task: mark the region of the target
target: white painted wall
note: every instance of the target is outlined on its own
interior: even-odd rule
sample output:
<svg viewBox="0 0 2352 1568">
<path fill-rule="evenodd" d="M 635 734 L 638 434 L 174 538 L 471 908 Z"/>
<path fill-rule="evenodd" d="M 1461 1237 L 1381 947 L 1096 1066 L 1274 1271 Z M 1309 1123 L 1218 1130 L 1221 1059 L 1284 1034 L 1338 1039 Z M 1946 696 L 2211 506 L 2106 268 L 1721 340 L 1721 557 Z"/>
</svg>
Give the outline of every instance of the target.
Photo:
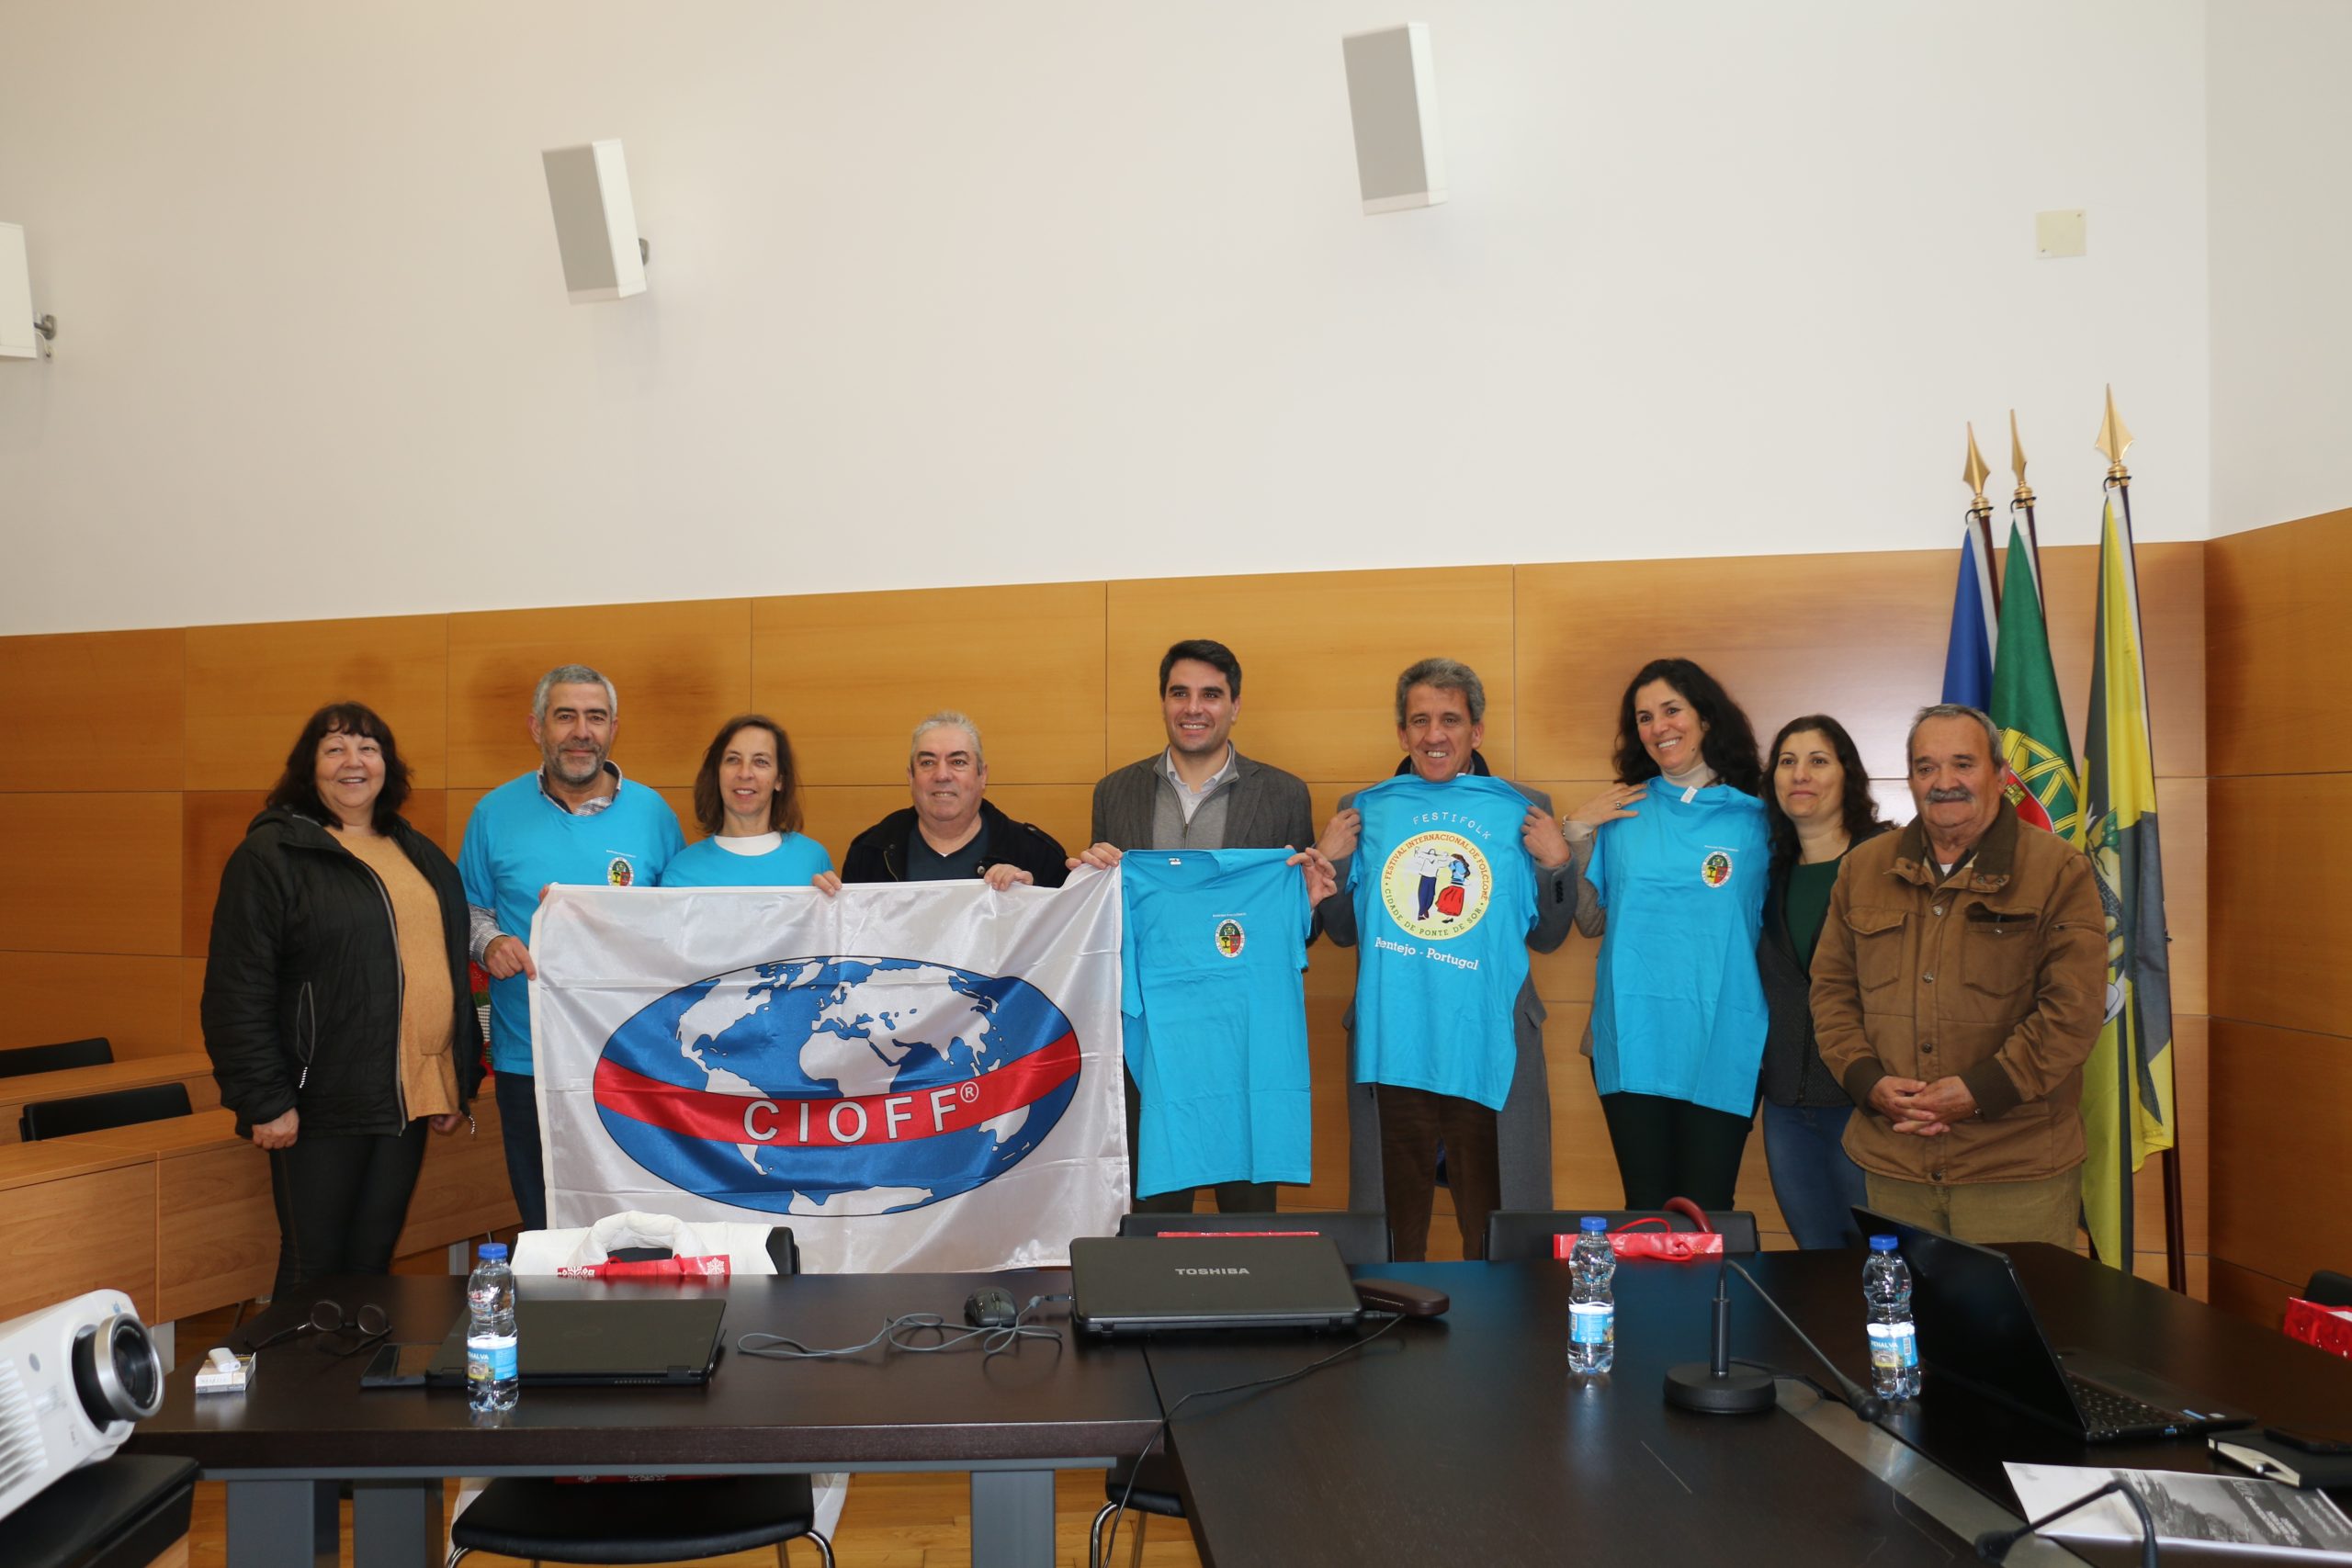
<svg viewBox="0 0 2352 1568">
<path fill-rule="evenodd" d="M 2110 380 L 2132 426 L 2143 537 L 2204 537 L 2210 491 L 2205 7 L 2194 0 L 1701 0 L 1647 6 L 1608 0 L 1211 0 L 617 4 L 608 0 L 318 5 L 312 0 L 0 0 L 12 71 L 0 100 L 0 218 L 28 224 L 37 306 L 60 319 L 56 360 L 0 365 L 0 633 L 961 582 L 1392 565 L 1920 547 L 1955 532 L 1964 419 L 2005 465 L 2004 411 L 2019 410 L 2052 543 L 2095 537 L 2100 388 Z M 1452 202 L 1370 220 L 1358 210 L 1339 36 L 1410 17 L 1433 24 Z M 566 303 L 537 153 L 594 136 L 624 138 L 651 261 L 649 295 L 613 306 Z M 2086 206 L 2089 256 L 2036 261 L 2032 213 Z"/>
<path fill-rule="evenodd" d="M 2208 20 L 2212 358 L 2212 533 L 2226 534 L 2352 506 L 2352 464 L 2347 464 L 2347 430 L 2352 430 L 2352 6 L 2344 0 L 2226 0 L 2211 7 Z"/>
</svg>

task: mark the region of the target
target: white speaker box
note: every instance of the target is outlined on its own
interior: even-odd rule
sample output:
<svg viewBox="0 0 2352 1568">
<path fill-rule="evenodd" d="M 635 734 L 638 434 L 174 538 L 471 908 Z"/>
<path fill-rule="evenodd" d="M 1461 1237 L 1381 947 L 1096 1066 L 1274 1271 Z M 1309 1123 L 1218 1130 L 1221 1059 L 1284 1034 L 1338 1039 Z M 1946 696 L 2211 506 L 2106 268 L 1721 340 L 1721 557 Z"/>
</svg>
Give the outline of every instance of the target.
<svg viewBox="0 0 2352 1568">
<path fill-rule="evenodd" d="M 611 140 L 543 152 L 543 161 L 565 277 L 571 302 L 610 301 L 643 293 L 647 284 L 621 141 Z"/>
<path fill-rule="evenodd" d="M 18 224 L 0 222 L 0 358 L 35 358 L 39 352 L 31 298 L 25 230 Z"/>
<path fill-rule="evenodd" d="M 1363 213 L 1371 215 L 1443 203 L 1448 197 L 1439 129 L 1433 57 L 1428 23 L 1415 23 L 1342 38 Z"/>
</svg>

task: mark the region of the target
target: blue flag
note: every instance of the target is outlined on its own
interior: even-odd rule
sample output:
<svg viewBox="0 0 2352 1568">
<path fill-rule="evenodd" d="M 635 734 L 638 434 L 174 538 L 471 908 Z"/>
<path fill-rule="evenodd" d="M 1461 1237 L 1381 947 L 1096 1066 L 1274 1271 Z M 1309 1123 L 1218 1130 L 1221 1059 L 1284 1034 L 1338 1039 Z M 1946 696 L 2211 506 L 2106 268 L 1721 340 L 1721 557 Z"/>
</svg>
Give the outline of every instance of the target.
<svg viewBox="0 0 2352 1568">
<path fill-rule="evenodd" d="M 1973 515 L 1964 526 L 1940 700 L 1987 710 L 1990 706 L 1998 620 L 1987 542 Z"/>
</svg>

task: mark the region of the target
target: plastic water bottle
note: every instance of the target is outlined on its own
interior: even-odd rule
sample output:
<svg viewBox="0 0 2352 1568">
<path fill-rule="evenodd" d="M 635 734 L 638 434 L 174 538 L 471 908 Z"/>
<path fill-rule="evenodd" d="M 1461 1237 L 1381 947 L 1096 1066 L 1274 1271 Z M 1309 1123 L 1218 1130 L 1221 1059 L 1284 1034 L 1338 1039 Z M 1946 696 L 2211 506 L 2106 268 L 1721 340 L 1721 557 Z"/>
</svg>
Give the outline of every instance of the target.
<svg viewBox="0 0 2352 1568">
<path fill-rule="evenodd" d="M 1870 1237 L 1871 1253 L 1865 1266 L 1863 1282 L 1874 1393 L 1890 1401 L 1910 1399 L 1919 1393 L 1920 1378 L 1912 1306 L 1912 1280 L 1893 1235 Z"/>
<path fill-rule="evenodd" d="M 469 1400 L 476 1412 L 506 1411 L 515 1406 L 518 1386 L 518 1343 L 514 1306 L 514 1283 L 506 1244 L 492 1242 L 481 1245 L 479 1260 L 466 1285 L 470 1315 L 467 1340 Z"/>
<path fill-rule="evenodd" d="M 1572 1284 L 1568 1361 L 1571 1371 L 1589 1376 L 1609 1372 L 1613 1363 L 1613 1276 L 1616 1259 L 1607 1238 L 1607 1220 L 1600 1216 L 1584 1216 L 1580 1222 L 1580 1233 L 1571 1253 Z"/>
</svg>

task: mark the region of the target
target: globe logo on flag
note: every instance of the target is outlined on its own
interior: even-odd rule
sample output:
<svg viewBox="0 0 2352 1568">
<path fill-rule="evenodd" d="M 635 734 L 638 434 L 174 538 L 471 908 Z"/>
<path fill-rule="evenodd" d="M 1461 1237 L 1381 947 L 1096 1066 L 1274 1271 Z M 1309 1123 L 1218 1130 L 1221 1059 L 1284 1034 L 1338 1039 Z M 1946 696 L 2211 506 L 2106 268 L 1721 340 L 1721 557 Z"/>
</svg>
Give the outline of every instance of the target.
<svg viewBox="0 0 2352 1568">
<path fill-rule="evenodd" d="M 1080 1046 L 1069 1018 L 1027 981 L 904 958 L 815 956 L 760 964 L 684 985 L 638 1010 L 609 1036 L 596 1062 L 593 1098 L 604 1128 L 627 1156 L 662 1181 L 719 1202 L 785 1214 L 865 1215 L 912 1210 L 977 1189 L 1011 1169 L 1038 1147 L 1072 1102 L 1080 1073 Z"/>
</svg>

